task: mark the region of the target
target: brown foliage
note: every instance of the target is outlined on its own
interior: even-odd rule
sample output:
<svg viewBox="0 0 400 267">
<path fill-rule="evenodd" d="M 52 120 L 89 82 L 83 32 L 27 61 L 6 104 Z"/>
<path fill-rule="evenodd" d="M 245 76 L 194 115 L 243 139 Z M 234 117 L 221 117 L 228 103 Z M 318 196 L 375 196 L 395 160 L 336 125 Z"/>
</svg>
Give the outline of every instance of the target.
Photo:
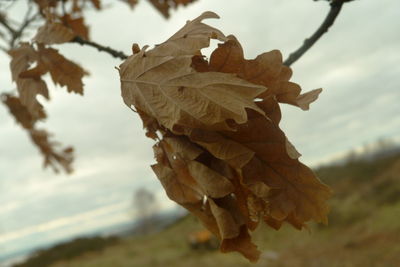
<svg viewBox="0 0 400 267">
<path fill-rule="evenodd" d="M 32 129 L 30 132 L 30 136 L 33 142 L 40 150 L 44 157 L 44 167 L 51 166 L 55 172 L 59 172 L 59 165 L 65 172 L 70 173 L 72 172 L 71 164 L 73 160 L 73 147 L 68 147 L 63 149 L 58 152 L 55 147 L 59 145 L 58 142 L 50 141 L 49 138 L 50 134 L 43 130 Z"/>
<path fill-rule="evenodd" d="M 153 148 L 157 162 L 152 167 L 170 198 L 186 208 L 199 218 L 207 228 L 221 240 L 221 252 L 238 251 L 251 261 L 257 261 L 260 253 L 251 241 L 250 231 L 254 230 L 261 220 L 277 230 L 285 221 L 300 229 L 309 221 L 326 222 L 328 210 L 326 201 L 331 195 L 330 189 L 317 178 L 312 171 L 297 159 L 300 155 L 279 128 L 281 116 L 279 103 L 288 103 L 307 110 L 312 101 L 316 100 L 321 88 L 302 94 L 300 86 L 289 81 L 292 73 L 291 69 L 283 65 L 281 53 L 276 50 L 262 54 L 252 60 L 245 60 L 239 42 L 232 36 L 227 37 L 220 31 L 202 23 L 202 19 L 219 17 L 211 12 L 206 12 L 194 20 L 187 22 L 185 26 L 165 42 L 148 51 L 146 45 L 142 50 L 137 51 L 120 65 L 122 95 L 127 106 L 136 109 L 143 120 L 148 136 L 159 141 Z M 217 39 L 224 42 L 212 53 L 208 62 L 199 50 L 209 46 L 210 39 Z"/>
<path fill-rule="evenodd" d="M 13 79 L 16 83 L 19 96 L 3 95 L 3 102 L 8 108 L 10 112 L 21 125 L 28 131 L 32 141 L 37 146 L 44 157 L 44 166 L 51 166 L 57 173 L 59 170 L 58 165 L 68 173 L 72 172 L 71 166 L 73 159 L 72 148 L 67 148 L 59 152 L 56 151 L 55 147 L 58 143 L 49 141 L 49 134 L 43 130 L 37 130 L 35 127 L 35 122 L 46 117 L 42 104 L 38 101 L 37 96 L 40 95 L 49 100 L 49 95 L 47 86 L 42 76 L 49 72 L 54 83 L 67 87 L 68 92 L 74 92 L 79 94 L 83 94 L 83 87 L 82 78 L 86 73 L 80 66 L 70 61 L 59 54 L 57 50 L 45 47 L 42 43 L 36 44 L 37 48 L 36 50 L 33 44 L 23 43 L 18 47 L 8 52 L 12 58 L 10 65 Z M 58 39 L 58 35 L 57 31 L 50 31 L 46 33 L 46 40 Z M 31 67 L 34 63 L 35 67 Z"/>
<path fill-rule="evenodd" d="M 167 18 L 171 15 L 169 13 L 172 8 L 176 9 L 179 5 L 183 5 L 185 6 L 197 0 L 148 0 L 152 6 L 153 5 L 165 18 Z"/>
<path fill-rule="evenodd" d="M 43 130 L 39 130 L 35 128 L 35 124 L 37 119 L 32 116 L 32 114 L 19 98 L 8 94 L 2 94 L 1 97 L 2 102 L 5 104 L 18 123 L 27 130 L 30 137 L 33 143 L 37 146 L 44 157 L 44 167 L 48 166 L 52 167 L 55 172 L 59 172 L 60 166 L 65 172 L 70 173 L 72 172 L 73 151 L 72 147 L 69 147 L 59 150 L 55 148 L 60 144 L 58 142 L 50 141 L 49 138 L 50 134 Z"/>
<path fill-rule="evenodd" d="M 55 44 L 61 44 L 75 41 L 82 44 L 87 42 L 101 50 L 109 52 L 113 55 L 125 56 L 124 54 L 89 41 L 89 28 L 85 23 L 85 13 L 87 9 L 102 10 L 102 0 L 66 0 L 62 1 L 56 0 L 35 0 L 28 3 L 28 12 L 25 19 L 21 24 L 19 29 L 9 22 L 6 14 L 1 14 L 1 23 L 11 35 L 11 39 L 7 40 L 11 48 L 8 53 L 11 57 L 10 69 L 12 74 L 12 79 L 16 83 L 18 95 L 17 97 L 11 96 L 4 97 L 3 101 L 17 121 L 28 131 L 34 142 L 45 157 L 45 162 L 57 161 L 69 173 L 71 169 L 72 154 L 43 152 L 52 150 L 53 145 L 48 142 L 48 134 L 43 131 L 36 131 L 33 126 L 37 120 L 44 120 L 46 115 L 43 105 L 36 97 L 40 95 L 49 101 L 49 94 L 48 87 L 43 77 L 48 73 L 56 85 L 65 86 L 68 92 L 72 92 L 83 95 L 83 76 L 88 74 L 82 67 L 66 58 L 51 46 Z M 170 0 L 156 1 L 148 0 L 164 17 L 169 17 L 170 8 L 176 8 L 180 5 L 187 5 L 195 0 Z M 22 37 L 25 29 L 29 27 L 32 21 L 42 21 L 42 26 L 38 28 L 36 34 L 31 43 L 21 42 L 18 46 L 16 41 Z M 126 2 L 132 7 L 137 4 L 137 0 L 127 0 Z M 38 14 L 29 17 L 31 10 L 36 10 Z M 46 162 L 45 166 L 52 165 Z M 0 38 L 6 39 L 2 34 Z M 49 161 L 49 157 L 55 159 Z"/>
<path fill-rule="evenodd" d="M 39 130 L 35 128 L 35 122 L 47 118 L 42 104 L 38 101 L 37 96 L 40 95 L 49 100 L 49 95 L 48 88 L 43 78 L 46 73 L 49 73 L 54 83 L 62 86 L 66 86 L 68 92 L 74 92 L 79 94 L 83 94 L 83 86 L 82 77 L 87 74 L 80 66 L 67 59 L 56 50 L 46 46 L 51 44 L 69 42 L 75 35 L 71 30 L 59 23 L 47 22 L 44 26 L 39 29 L 35 38 L 36 43 L 32 44 L 26 43 L 22 43 L 16 48 L 9 51 L 11 58 L 10 67 L 13 80 L 17 84 L 18 97 L 7 95 L 3 95 L 2 100 L 16 120 L 20 124 L 27 129 L 32 141 L 39 149 L 44 158 L 44 166 L 51 166 L 57 173 L 60 167 L 67 173 L 72 172 L 73 150 L 69 147 L 58 151 L 56 147 L 58 143 L 49 140 L 49 133 L 43 130 Z"/>
<path fill-rule="evenodd" d="M 26 129 L 30 129 L 33 128 L 34 124 L 36 121 L 25 105 L 23 105 L 18 97 L 15 97 L 11 95 L 6 94 L 2 94 L 1 97 L 3 103 L 8 107 L 9 111 L 14 117 L 18 123 L 20 123 L 22 127 Z"/>
<path fill-rule="evenodd" d="M 13 81 L 16 82 L 20 100 L 21 102 L 27 109 L 35 120 L 42 119 L 46 117 L 43 107 L 38 101 L 36 97 L 37 95 L 41 95 L 48 99 L 49 97 L 47 86 L 45 82 L 40 78 L 40 75 L 38 75 L 34 78 L 30 77 L 20 77 L 20 75 L 28 70 L 31 65 L 38 59 L 38 55 L 34 48 L 30 44 L 26 43 L 22 43 L 18 48 L 9 51 L 9 53 L 12 58 L 10 65 L 11 72 Z M 34 72 L 40 73 L 40 71 L 35 67 Z"/>
<path fill-rule="evenodd" d="M 166 18 L 170 18 L 170 10 L 178 8 L 181 4 L 181 6 L 185 6 L 192 3 L 196 1 L 197 0 L 148 0 L 149 3 Z M 125 2 L 133 8 L 138 2 L 138 0 L 122 0 Z"/>
<path fill-rule="evenodd" d="M 74 32 L 70 29 L 66 27 L 62 24 L 57 22 L 47 22 L 45 25 L 40 28 L 39 29 L 34 39 L 36 42 L 45 44 L 50 45 L 55 44 L 59 44 L 63 43 L 68 42 L 74 38 L 75 36 Z"/>
</svg>

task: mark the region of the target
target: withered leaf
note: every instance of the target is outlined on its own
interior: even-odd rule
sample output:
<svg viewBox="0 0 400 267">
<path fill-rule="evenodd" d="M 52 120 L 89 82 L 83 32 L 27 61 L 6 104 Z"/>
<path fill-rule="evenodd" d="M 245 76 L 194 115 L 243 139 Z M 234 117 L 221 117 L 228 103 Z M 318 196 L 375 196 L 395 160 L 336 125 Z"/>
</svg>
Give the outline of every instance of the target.
<svg viewBox="0 0 400 267">
<path fill-rule="evenodd" d="M 152 0 L 148 0 L 165 18 L 169 18 L 170 14 L 169 13 L 171 8 L 175 8 L 175 9 L 180 5 L 186 5 L 196 1 L 197 0 Z M 137 0 L 128 0 L 128 1 L 131 5 L 132 6 L 137 3 Z"/>
<path fill-rule="evenodd" d="M 207 12 L 198 18 L 186 24 L 185 27 L 164 43 L 147 52 L 143 49 L 138 53 L 131 56 L 120 66 L 120 70 L 122 94 L 124 101 L 128 107 L 133 105 L 158 121 L 163 126 L 176 133 L 180 133 L 182 128 L 189 126 L 216 130 L 232 129 L 225 121 L 229 119 L 241 124 L 246 121 L 246 107 L 262 112 L 252 101 L 255 96 L 265 91 L 265 87 L 250 83 L 236 77 L 235 75 L 215 72 L 203 73 L 196 72 L 191 66 L 192 62 L 191 58 L 194 53 L 199 53 L 199 49 L 209 45 L 209 41 L 214 35 L 223 40 L 222 35 L 213 28 L 201 23 L 202 19 L 217 16 L 213 13 Z M 174 55 L 168 55 L 168 51 Z"/>
<path fill-rule="evenodd" d="M 206 166 L 202 162 L 195 160 L 205 151 L 190 142 L 186 138 L 180 137 L 166 137 L 159 144 L 155 146 L 156 155 L 160 166 L 153 166 L 159 175 L 160 180 L 164 181 L 163 184 L 166 187 L 172 188 L 172 184 L 176 185 L 173 190 L 179 192 L 172 195 L 181 195 L 180 191 L 186 194 L 185 190 L 176 187 L 180 185 L 199 193 L 200 199 L 196 200 L 199 201 L 204 196 L 219 198 L 223 197 L 233 192 L 234 188 L 229 179 L 223 176 L 212 169 Z M 173 180 L 173 172 L 177 178 Z M 172 190 L 166 189 L 167 192 Z"/>
<path fill-rule="evenodd" d="M 65 26 L 72 30 L 74 32 L 75 36 L 79 36 L 87 40 L 89 39 L 89 30 L 87 25 L 85 25 L 84 18 L 85 17 L 79 16 L 81 17 L 72 18 L 71 15 L 67 14 L 65 14 L 62 18 L 61 16 L 61 20 Z"/>
<path fill-rule="evenodd" d="M 39 48 L 40 60 L 39 64 L 43 64 L 50 74 L 53 81 L 61 86 L 66 86 L 68 92 L 72 92 L 83 95 L 83 84 L 82 80 L 83 76 L 89 74 L 77 64 L 67 59 L 63 55 L 59 54 L 57 50 L 52 48 L 46 48 L 42 47 Z"/>
<path fill-rule="evenodd" d="M 73 30 L 70 29 L 66 27 L 61 23 L 57 22 L 46 22 L 46 24 L 38 29 L 38 31 L 35 37 L 34 36 L 34 41 L 45 44 L 49 45 L 54 44 L 59 44 L 68 42 L 72 40 L 76 35 Z"/>
<path fill-rule="evenodd" d="M 19 98 L 8 94 L 2 94 L 1 97 L 2 102 L 6 105 L 9 110 L 9 112 L 13 115 L 17 122 L 21 124 L 25 129 L 30 129 L 34 126 L 35 120 L 32 116 L 30 112 L 28 111 L 27 107 L 22 104 Z"/>
<path fill-rule="evenodd" d="M 180 180 L 177 177 L 176 173 L 170 167 L 160 164 L 156 164 L 151 166 L 166 191 L 167 194 L 170 199 L 182 205 L 187 204 L 193 203 L 197 203 L 201 201 L 203 196 L 202 194 Z"/>
<path fill-rule="evenodd" d="M 77 93 L 83 95 L 83 84 L 82 80 L 83 76 L 89 74 L 77 64 L 67 59 L 59 53 L 56 49 L 39 46 L 38 51 L 35 51 L 35 60 L 37 63 L 36 67 L 20 72 L 19 77 L 21 81 L 26 81 L 29 85 L 33 84 L 47 85 L 41 80 L 41 76 L 49 72 L 54 83 L 63 86 L 67 86 L 67 91 Z M 42 93 L 47 93 L 47 88 L 44 92 Z"/>
<path fill-rule="evenodd" d="M 143 122 L 143 128 L 147 129 L 146 130 L 146 136 L 155 140 L 158 138 L 157 131 L 161 128 L 156 119 L 148 115 L 144 112 L 139 109 L 136 109 L 136 111 L 142 120 Z"/>
<path fill-rule="evenodd" d="M 226 253 L 227 252 L 237 251 L 241 253 L 248 259 L 252 262 L 257 262 L 259 258 L 261 253 L 257 248 L 257 246 L 252 243 L 250 233 L 249 235 L 248 229 L 244 226 L 243 225 L 240 229 L 239 235 L 236 237 L 229 239 L 225 239 L 221 244 L 221 251 Z"/>
<path fill-rule="evenodd" d="M 230 193 L 234 190 L 233 186 L 226 177 L 219 174 L 203 164 L 196 161 L 191 161 L 187 164 L 189 172 L 196 181 L 197 181 L 204 192 L 205 195 L 216 198 L 222 197 Z"/>
<path fill-rule="evenodd" d="M 204 194 L 202 193 L 198 183 L 189 173 L 182 158 L 177 158 L 177 155 L 172 155 L 173 151 L 169 144 L 164 141 L 164 142 L 155 145 L 153 149 L 157 158 L 158 163 L 152 166 L 153 171 L 154 171 L 165 189 L 169 198 L 181 204 L 200 202 L 203 198 Z M 191 152 L 195 155 L 200 153 L 200 151 L 196 151 L 196 149 L 192 149 Z M 170 150 L 167 153 L 166 149 Z M 168 153 L 170 154 L 168 158 Z"/>
<path fill-rule="evenodd" d="M 216 219 L 212 214 L 210 206 L 209 201 L 205 201 L 205 203 L 199 202 L 192 204 L 183 204 L 181 205 L 199 219 L 202 224 L 212 233 L 219 239 L 221 239 L 220 232 Z"/>
<path fill-rule="evenodd" d="M 211 212 L 215 218 L 219 229 L 221 239 L 229 239 L 234 238 L 238 236 L 240 232 L 240 226 L 243 225 L 245 220 L 239 210 L 237 209 L 235 200 L 229 195 L 225 197 L 220 199 L 215 199 L 209 198 L 208 201 L 210 205 Z"/>
<path fill-rule="evenodd" d="M 260 94 L 258 97 L 265 98 L 274 94 L 279 102 L 291 104 L 299 107 L 306 111 L 309 107 L 309 104 L 317 99 L 322 89 L 317 89 L 301 95 L 301 87 L 293 82 L 288 82 L 293 73 L 290 68 L 284 65 L 280 51 L 276 50 L 264 53 L 251 60 L 244 59 L 243 50 L 240 44 L 234 36 L 228 36 L 229 40 L 224 43 L 219 45 L 217 49 L 213 52 L 210 58 L 209 69 L 206 71 L 218 71 L 226 73 L 235 73 L 242 78 L 253 83 L 266 86 L 269 89 Z M 202 67 L 202 64 L 197 63 L 198 67 Z"/>
<path fill-rule="evenodd" d="M 49 140 L 49 135 L 46 131 L 42 130 L 33 129 L 29 131 L 32 140 L 40 150 L 40 151 L 44 157 L 44 167 L 51 166 L 55 172 L 59 171 L 60 167 L 66 171 L 64 172 L 71 173 L 72 171 L 73 151 L 72 147 L 65 148 L 60 151 L 55 149 L 59 144 L 56 142 Z"/>
<path fill-rule="evenodd" d="M 139 0 L 121 0 L 126 3 L 132 8 L 133 8 L 137 5 L 138 1 Z"/>
<path fill-rule="evenodd" d="M 306 93 L 302 94 L 297 97 L 296 102 L 299 107 L 304 110 L 308 110 L 309 108 L 310 103 L 314 102 L 318 97 L 322 90 L 320 87 L 319 89 L 315 89 Z"/>
<path fill-rule="evenodd" d="M 285 142 L 286 150 L 290 158 L 291 157 L 293 159 L 298 159 L 301 155 L 296 149 L 292 143 L 286 138 Z"/>
<path fill-rule="evenodd" d="M 101 1 L 99 0 L 90 0 L 93 6 L 97 9 L 101 9 Z"/>
<path fill-rule="evenodd" d="M 251 160 L 254 156 L 254 152 L 236 142 L 225 138 L 219 133 L 214 131 L 210 131 L 199 129 L 191 129 L 185 133 L 190 139 L 192 141 L 200 145 L 209 151 L 213 155 L 217 158 L 225 161 L 229 164 L 236 167 L 241 168 Z"/>
<path fill-rule="evenodd" d="M 156 49 L 147 52 L 146 55 L 154 53 L 154 56 L 182 56 L 186 55 L 191 57 L 194 55 L 201 55 L 200 50 L 203 48 L 208 47 L 210 43 L 210 39 L 216 39 L 221 41 L 225 41 L 226 39 L 225 35 L 221 31 L 206 24 L 202 23 L 202 20 L 210 18 L 220 18 L 217 14 L 208 11 L 191 21 L 187 21 L 185 25 L 177 32 L 173 35 L 165 42 L 161 44 L 156 45 Z"/>
<path fill-rule="evenodd" d="M 87 8 L 92 6 L 96 9 L 99 10 L 102 8 L 101 1 L 102 0 L 69 0 L 69 2 L 72 2 L 71 12 L 74 14 L 81 14 L 83 10 Z M 89 2 L 91 3 L 91 6 L 86 3 Z M 56 1 L 57 3 L 57 0 Z"/>
<path fill-rule="evenodd" d="M 35 50 L 30 44 L 26 43 L 22 43 L 19 47 L 9 51 L 9 53 L 12 59 L 10 63 L 10 67 L 12 75 L 12 79 L 16 82 L 20 100 L 23 105 L 27 108 L 29 112 L 35 120 L 42 119 L 46 117 L 43 107 L 38 101 L 36 97 L 37 95 L 41 95 L 48 99 L 49 96 L 47 86 L 43 80 L 39 77 L 29 77 L 23 78 L 19 76 L 24 72 L 27 71 L 30 66 L 38 59 L 38 54 Z"/>
<path fill-rule="evenodd" d="M 50 7 L 54 7 L 57 6 L 57 5 L 59 1 L 49 0 L 34 0 L 34 1 L 38 6 L 40 10 L 43 10 Z"/>
</svg>

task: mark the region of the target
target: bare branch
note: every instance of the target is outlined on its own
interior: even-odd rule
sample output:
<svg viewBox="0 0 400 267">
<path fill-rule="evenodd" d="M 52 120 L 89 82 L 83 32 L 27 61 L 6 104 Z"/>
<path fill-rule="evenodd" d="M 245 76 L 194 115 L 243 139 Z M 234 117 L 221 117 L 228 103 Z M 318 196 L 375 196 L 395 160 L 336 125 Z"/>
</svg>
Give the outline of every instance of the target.
<svg viewBox="0 0 400 267">
<path fill-rule="evenodd" d="M 327 16 L 321 25 L 312 36 L 304 41 L 303 45 L 294 52 L 290 54 L 290 56 L 284 61 L 284 65 L 291 66 L 295 62 L 315 44 L 319 40 L 322 35 L 326 33 L 333 24 L 335 20 L 339 14 L 344 3 L 350 0 L 333 0 L 330 4 L 331 8 Z"/>
<path fill-rule="evenodd" d="M 126 54 L 120 51 L 115 50 L 109 47 L 104 46 L 94 42 L 86 40 L 78 36 L 75 37 L 75 38 L 70 41 L 71 42 L 78 43 L 82 45 L 87 45 L 96 48 L 100 51 L 103 52 L 105 52 L 116 58 L 125 59 L 128 57 Z"/>
<path fill-rule="evenodd" d="M 24 20 L 19 28 L 15 34 L 14 33 L 10 42 L 10 47 L 14 47 L 17 40 L 19 38 L 23 35 L 24 30 L 35 20 L 38 18 L 39 13 L 37 13 L 31 16 L 30 15 L 32 11 L 32 7 L 30 6 L 25 16 Z"/>
<path fill-rule="evenodd" d="M 0 14 L 0 23 L 9 33 L 11 37 L 9 40 L 5 40 L 8 44 L 10 49 L 12 49 L 17 41 L 23 34 L 26 29 L 32 22 L 38 18 L 38 13 L 31 16 L 32 11 L 33 9 L 32 5 L 29 5 L 28 9 L 25 15 L 23 20 L 17 29 L 16 26 L 11 26 L 10 21 L 5 16 L 5 15 Z"/>
</svg>

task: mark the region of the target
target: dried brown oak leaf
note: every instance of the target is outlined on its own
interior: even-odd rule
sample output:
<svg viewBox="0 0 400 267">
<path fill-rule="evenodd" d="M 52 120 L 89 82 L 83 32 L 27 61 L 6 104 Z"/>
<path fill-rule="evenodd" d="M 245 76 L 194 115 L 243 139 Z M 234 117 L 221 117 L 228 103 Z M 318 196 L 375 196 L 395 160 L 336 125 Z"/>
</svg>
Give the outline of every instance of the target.
<svg viewBox="0 0 400 267">
<path fill-rule="evenodd" d="M 122 1 L 129 5 L 132 9 L 133 8 L 138 4 L 138 0 L 120 0 Z"/>
<path fill-rule="evenodd" d="M 72 8 L 71 8 L 73 13 L 80 13 L 85 9 L 89 7 L 90 6 L 86 3 L 88 2 L 91 2 L 92 5 L 95 9 L 100 10 L 102 7 L 101 0 L 88 0 L 90 1 L 85 0 L 70 0 L 68 1 L 72 2 Z"/>
<path fill-rule="evenodd" d="M 51 166 L 55 172 L 59 172 L 59 167 L 63 168 L 68 174 L 72 172 L 73 151 L 73 147 L 68 147 L 61 150 L 56 150 L 56 146 L 60 144 L 57 142 L 49 140 L 50 135 L 46 131 L 42 130 L 33 129 L 29 131 L 31 138 L 33 142 L 40 150 L 44 157 L 44 167 Z"/>
<path fill-rule="evenodd" d="M 196 160 L 205 151 L 189 141 L 181 137 L 166 137 L 154 147 L 155 153 L 158 159 L 159 164 L 154 165 L 153 169 L 160 174 L 159 177 L 164 187 L 172 189 L 166 191 L 171 193 L 171 198 L 176 198 L 175 201 L 182 204 L 197 202 L 203 198 L 203 196 L 208 196 L 214 198 L 221 198 L 233 192 L 234 188 L 228 178 L 220 174 L 201 162 Z M 197 197 L 190 197 L 189 191 L 197 192 Z M 177 179 L 170 178 L 173 173 Z"/>
<path fill-rule="evenodd" d="M 234 36 L 228 36 L 228 41 L 222 44 L 212 53 L 209 64 L 206 68 L 207 71 L 215 71 L 227 73 L 235 73 L 242 78 L 253 83 L 266 86 L 268 89 L 259 95 L 258 97 L 264 98 L 274 94 L 278 102 L 290 104 L 297 106 L 304 110 L 309 109 L 309 104 L 317 99 L 322 89 L 316 89 L 301 95 L 301 90 L 300 86 L 288 80 L 292 75 L 291 69 L 282 63 L 282 56 L 279 50 L 275 50 L 264 53 L 251 60 L 244 59 L 243 49 Z M 198 70 L 205 67 L 201 61 L 202 58 L 197 58 Z"/>
<path fill-rule="evenodd" d="M 9 111 L 14 117 L 18 123 L 22 125 L 25 129 L 32 129 L 36 121 L 28 110 L 21 102 L 19 98 L 8 94 L 2 94 L 1 97 L 2 102 L 6 105 L 9 110 Z"/>
<path fill-rule="evenodd" d="M 191 3 L 197 1 L 195 0 L 148 0 L 153 7 L 157 9 L 165 18 L 169 18 L 170 14 L 170 9 L 174 8 L 175 9 L 180 5 L 186 6 L 187 5 Z M 131 5 L 131 6 L 135 5 L 137 1 L 128 1 Z"/>
<path fill-rule="evenodd" d="M 40 58 L 39 64 L 43 64 L 50 74 L 53 81 L 61 86 L 66 86 L 68 92 L 72 92 L 83 95 L 83 85 L 82 77 L 89 74 L 81 67 L 77 64 L 69 60 L 60 54 L 59 54 L 57 50 L 52 48 L 40 48 L 39 51 Z"/>
<path fill-rule="evenodd" d="M 44 9 L 52 7 L 56 7 L 58 5 L 59 1 L 55 0 L 34 0 L 35 4 L 36 3 L 40 10 L 44 10 Z"/>
<path fill-rule="evenodd" d="M 247 119 L 246 108 L 254 109 L 262 113 L 253 101 L 254 97 L 266 90 L 266 88 L 237 78 L 236 75 L 216 72 L 206 73 L 198 73 L 191 67 L 193 55 L 200 53 L 200 49 L 208 46 L 210 38 L 217 38 L 222 41 L 226 39 L 220 31 L 201 23 L 202 18 L 216 18 L 215 13 L 207 12 L 198 18 L 189 22 L 179 31 L 165 42 L 148 51 L 145 46 L 140 52 L 129 57 L 120 67 L 122 95 L 125 103 L 128 107 L 134 106 L 158 121 L 163 126 L 176 133 L 182 133 L 182 127 L 196 127 L 214 130 L 232 129 L 226 120 L 230 119 L 238 123 L 244 123 Z"/>
<path fill-rule="evenodd" d="M 237 196 L 232 195 L 236 189 L 233 184 L 235 181 L 230 169 L 217 159 L 212 157 L 207 151 L 190 142 L 187 138 L 180 136 L 167 136 L 154 147 L 155 153 L 158 163 L 152 166 L 153 169 L 166 191 L 169 198 L 175 201 L 190 211 L 199 218 L 206 227 L 221 240 L 221 250 L 225 252 L 234 251 L 239 251 L 248 258 L 253 261 L 257 260 L 259 253 L 255 245 L 251 241 L 246 224 L 246 219 L 238 205 Z"/>
<path fill-rule="evenodd" d="M 52 48 L 47 48 L 42 45 L 39 45 L 39 48 L 36 52 L 36 63 L 37 63 L 35 67 L 20 73 L 19 77 L 21 78 L 38 80 L 43 75 L 49 72 L 52 79 L 55 84 L 62 86 L 66 86 L 68 92 L 72 92 L 83 95 L 83 84 L 82 80 L 83 76 L 89 74 L 77 64 L 67 59 L 63 55 L 59 54 L 57 50 Z"/>
<path fill-rule="evenodd" d="M 55 44 L 59 44 L 69 42 L 77 36 L 79 36 L 85 39 L 89 39 L 89 29 L 87 25 L 85 25 L 84 18 L 81 13 L 77 13 L 80 15 L 66 14 L 62 16 L 58 16 L 54 15 L 54 18 L 48 19 L 44 25 L 38 29 L 33 41 L 44 44 L 50 45 Z"/>
<path fill-rule="evenodd" d="M 220 31 L 200 22 L 206 18 L 217 18 L 217 14 L 206 12 L 196 19 L 187 22 L 185 26 L 165 42 L 148 51 L 144 48 L 128 58 L 120 67 L 122 97 L 127 106 L 137 110 L 143 121 L 148 136 L 159 141 L 154 148 L 157 163 L 152 168 L 163 185 L 169 197 L 187 209 L 201 220 L 204 225 L 221 240 L 221 252 L 238 251 L 251 261 L 256 261 L 260 253 L 251 241 L 250 231 L 254 230 L 261 220 L 277 230 L 284 221 L 300 229 L 309 221 L 325 222 L 328 209 L 326 202 L 331 193 L 329 188 L 318 180 L 312 171 L 298 160 L 300 155 L 279 127 L 281 116 L 279 102 L 298 106 L 303 109 L 308 109 L 310 103 L 318 97 L 320 89 L 301 95 L 301 87 L 290 81 L 291 69 L 283 65 L 281 53 L 276 50 L 263 54 L 252 60 L 244 60 L 242 47 L 233 36 L 225 37 Z M 206 61 L 200 50 L 208 46 L 211 38 L 224 42 L 211 54 L 210 61 Z"/>
<path fill-rule="evenodd" d="M 38 58 L 38 53 L 33 47 L 33 46 L 27 43 L 20 43 L 22 44 L 18 47 L 9 51 L 11 58 L 10 67 L 12 75 L 12 79 L 16 82 L 20 100 L 23 105 L 28 109 L 32 116 L 35 120 L 42 119 L 46 117 L 43 107 L 38 101 L 36 97 L 40 95 L 48 99 L 49 97 L 48 89 L 46 84 L 41 78 L 37 76 L 33 77 L 26 77 L 24 78 L 20 76 L 22 73 L 27 71 L 33 63 L 37 62 Z"/>
<path fill-rule="evenodd" d="M 19 98 L 8 94 L 2 94 L 1 97 L 2 102 L 5 104 L 18 123 L 22 125 L 27 131 L 35 145 L 37 146 L 44 157 L 44 167 L 51 166 L 57 173 L 60 166 L 64 171 L 68 173 L 72 172 L 73 150 L 70 146 L 60 151 L 54 148 L 59 145 L 58 142 L 54 142 L 49 141 L 49 134 L 43 130 L 39 130 L 35 129 L 35 123 L 36 121 L 26 107 L 21 102 Z"/>
<path fill-rule="evenodd" d="M 66 14 L 60 18 L 64 25 L 73 31 L 75 35 L 79 36 L 87 40 L 89 39 L 89 29 L 87 25 L 86 25 L 84 21 L 84 17 L 81 16 L 77 17 L 73 17 L 69 14 Z M 72 39 L 68 40 L 69 41 Z"/>
<path fill-rule="evenodd" d="M 47 44 L 48 45 L 65 43 L 71 41 L 76 35 L 72 29 L 65 27 L 62 23 L 56 22 L 51 22 L 47 21 L 45 25 L 39 28 L 37 33 L 33 40 L 39 43 Z"/>
<path fill-rule="evenodd" d="M 101 9 L 101 1 L 99 0 L 91 0 L 92 5 L 97 9 Z"/>
</svg>

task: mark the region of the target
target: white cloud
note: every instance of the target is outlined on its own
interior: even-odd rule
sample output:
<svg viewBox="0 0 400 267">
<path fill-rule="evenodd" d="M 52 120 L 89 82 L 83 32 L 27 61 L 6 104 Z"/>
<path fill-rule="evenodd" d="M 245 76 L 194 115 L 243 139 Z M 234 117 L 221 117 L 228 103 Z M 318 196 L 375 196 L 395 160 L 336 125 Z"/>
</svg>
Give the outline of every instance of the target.
<svg viewBox="0 0 400 267">
<path fill-rule="evenodd" d="M 64 227 L 71 225 L 78 225 L 82 223 L 86 223 L 89 221 L 97 227 L 106 225 L 122 221 L 128 221 L 132 219 L 128 217 L 127 212 L 128 207 L 126 202 L 122 202 L 110 205 L 109 205 L 96 209 L 86 212 L 77 214 L 72 216 L 64 217 L 49 221 L 44 223 L 26 227 L 10 232 L 0 235 L 0 244 L 8 242 L 12 240 L 22 238 L 30 235 L 44 232 L 48 232 L 52 230 Z M 113 215 L 109 217 L 110 213 L 116 213 L 117 210 L 120 214 L 117 216 Z M 97 219 L 102 216 L 107 217 L 100 220 Z M 94 223 L 95 218 L 97 222 Z"/>
</svg>

